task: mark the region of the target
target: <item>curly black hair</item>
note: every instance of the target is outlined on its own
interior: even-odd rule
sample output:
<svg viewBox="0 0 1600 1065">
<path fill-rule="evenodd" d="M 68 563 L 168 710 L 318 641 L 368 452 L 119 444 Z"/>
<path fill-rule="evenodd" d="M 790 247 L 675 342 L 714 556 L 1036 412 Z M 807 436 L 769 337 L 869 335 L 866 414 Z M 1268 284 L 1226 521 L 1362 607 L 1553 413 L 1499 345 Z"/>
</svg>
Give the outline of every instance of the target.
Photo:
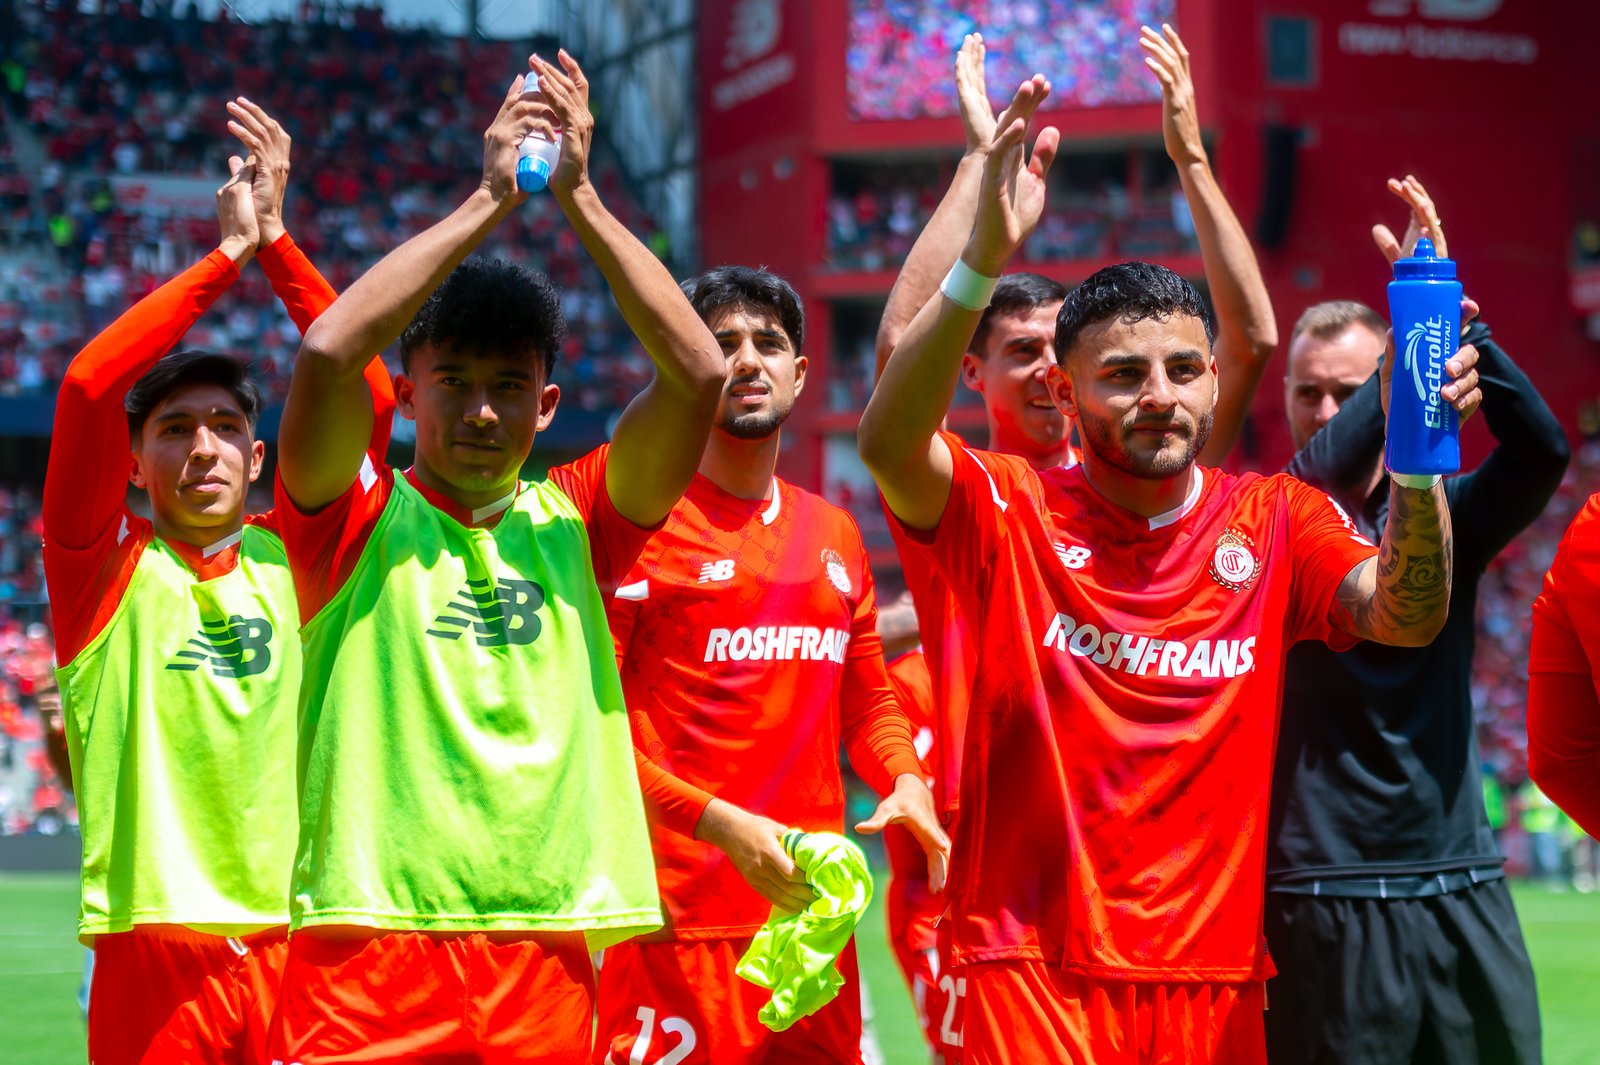
<svg viewBox="0 0 1600 1065">
<path fill-rule="evenodd" d="M 724 265 L 683 282 L 681 288 L 701 319 L 708 322 L 713 314 L 726 309 L 740 309 L 770 313 L 777 318 L 797 354 L 801 351 L 804 333 L 804 309 L 799 296 L 786 280 L 763 267 L 757 268 L 735 265 Z"/>
<path fill-rule="evenodd" d="M 432 292 L 400 337 L 402 368 L 409 374 L 411 354 L 419 345 L 431 345 L 471 356 L 537 356 L 547 383 L 568 330 L 558 291 L 544 274 L 509 261 L 474 256 L 465 260 Z"/>
<path fill-rule="evenodd" d="M 1131 323 L 1150 318 L 1164 320 L 1174 315 L 1193 316 L 1204 324 L 1208 346 L 1215 341 L 1215 327 L 1211 310 L 1195 286 L 1180 275 L 1163 266 L 1141 261 L 1132 261 L 1105 267 L 1086 279 L 1068 295 L 1057 315 L 1055 349 L 1058 362 L 1064 362 L 1083 329 L 1095 323 L 1118 319 Z"/>
<path fill-rule="evenodd" d="M 159 405 L 181 389 L 202 384 L 216 385 L 229 393 L 238 404 L 253 435 L 262 407 L 262 396 L 244 361 L 231 355 L 199 350 L 186 350 L 166 355 L 135 382 L 126 394 L 124 403 L 130 439 L 137 442 L 144 424 Z"/>
</svg>

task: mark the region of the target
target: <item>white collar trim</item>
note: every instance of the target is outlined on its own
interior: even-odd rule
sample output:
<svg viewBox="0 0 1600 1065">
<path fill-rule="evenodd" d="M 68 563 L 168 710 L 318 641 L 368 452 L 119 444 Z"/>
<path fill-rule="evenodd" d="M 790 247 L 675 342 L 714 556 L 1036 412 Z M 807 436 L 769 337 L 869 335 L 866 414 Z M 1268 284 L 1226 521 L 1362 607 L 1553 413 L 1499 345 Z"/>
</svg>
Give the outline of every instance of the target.
<svg viewBox="0 0 1600 1065">
<path fill-rule="evenodd" d="M 759 517 L 764 526 L 770 526 L 777 517 L 781 509 L 781 494 L 780 487 L 775 477 L 771 485 L 771 501 Z"/>
<path fill-rule="evenodd" d="M 514 501 L 517 495 L 517 488 L 513 488 L 511 492 L 500 499 L 475 509 L 471 513 L 471 524 L 477 525 L 507 509 Z"/>
<path fill-rule="evenodd" d="M 1180 520 L 1193 510 L 1201 495 L 1203 484 L 1203 476 L 1198 466 L 1192 468 L 1192 481 L 1190 490 L 1182 504 L 1171 510 L 1149 518 L 1149 527 L 1152 532 L 1175 523 Z"/>
<path fill-rule="evenodd" d="M 241 543 L 242 539 L 242 528 L 214 543 L 203 548 L 200 555 L 204 559 L 208 559 L 235 545 Z"/>
</svg>

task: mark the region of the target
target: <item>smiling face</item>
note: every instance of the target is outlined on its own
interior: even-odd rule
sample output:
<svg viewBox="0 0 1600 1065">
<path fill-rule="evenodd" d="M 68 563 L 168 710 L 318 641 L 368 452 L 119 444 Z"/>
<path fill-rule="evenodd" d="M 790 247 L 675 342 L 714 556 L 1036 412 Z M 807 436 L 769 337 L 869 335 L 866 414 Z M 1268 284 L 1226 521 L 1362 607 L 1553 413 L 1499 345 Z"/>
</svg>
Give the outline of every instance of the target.
<svg viewBox="0 0 1600 1065">
<path fill-rule="evenodd" d="M 798 355 L 776 312 L 733 305 L 710 313 L 708 323 L 726 358 L 726 377 L 714 424 L 718 430 L 739 439 L 760 440 L 775 434 L 790 413 L 804 385 L 807 359 Z"/>
<path fill-rule="evenodd" d="M 1049 369 L 1056 364 L 1054 341 L 1057 314 L 1062 304 L 1058 300 L 1012 314 L 996 314 L 986 330 L 980 353 L 968 352 L 963 358 L 962 373 L 965 384 L 982 395 L 995 434 L 990 446 L 999 451 L 1026 456 L 1054 454 L 1065 444 L 1071 425 L 1053 400 L 1048 383 Z"/>
<path fill-rule="evenodd" d="M 1151 317 L 1132 322 L 1120 317 L 1085 325 L 1067 355 L 1065 371 L 1057 368 L 1051 375 L 1052 392 L 1066 414 L 1077 421 L 1084 449 L 1100 461 L 1137 479 L 1164 480 L 1180 475 L 1192 466 L 1210 436 L 1217 394 L 1216 370 L 1202 319 L 1176 312 L 1164 319 Z"/>
<path fill-rule="evenodd" d="M 149 494 L 156 529 L 162 536 L 202 545 L 221 539 L 241 527 L 249 485 L 259 477 L 265 446 L 255 439 L 239 401 L 226 387 L 207 383 L 179 387 L 153 407 L 141 426 L 133 447 L 130 480 Z"/>
<path fill-rule="evenodd" d="M 424 342 L 409 353 L 409 373 L 396 377 L 396 405 L 403 416 L 416 422 L 416 469 L 421 482 L 469 508 L 495 501 L 511 491 L 538 433 L 550 425 L 559 397 L 559 386 L 543 383 L 537 357 L 524 355 L 506 356 L 465 353 Z"/>
</svg>

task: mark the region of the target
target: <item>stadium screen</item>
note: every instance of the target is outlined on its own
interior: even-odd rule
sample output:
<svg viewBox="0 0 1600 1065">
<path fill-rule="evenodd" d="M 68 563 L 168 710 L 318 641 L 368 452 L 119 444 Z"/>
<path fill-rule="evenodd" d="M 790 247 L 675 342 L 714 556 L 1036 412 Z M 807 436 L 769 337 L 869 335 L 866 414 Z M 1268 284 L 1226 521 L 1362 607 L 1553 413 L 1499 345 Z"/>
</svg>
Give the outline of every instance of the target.
<svg viewBox="0 0 1600 1065">
<path fill-rule="evenodd" d="M 946 117 L 956 114 L 952 61 L 966 33 L 982 32 L 987 48 L 986 71 L 991 97 L 998 108 L 1009 96 L 1002 96 L 1036 71 L 1053 81 L 1052 108 L 1089 108 L 1160 101 L 1159 85 L 1144 66 L 1138 42 L 1140 26 L 1174 22 L 1174 0 L 851 0 L 847 63 L 849 111 L 855 120 L 887 120 Z"/>
</svg>

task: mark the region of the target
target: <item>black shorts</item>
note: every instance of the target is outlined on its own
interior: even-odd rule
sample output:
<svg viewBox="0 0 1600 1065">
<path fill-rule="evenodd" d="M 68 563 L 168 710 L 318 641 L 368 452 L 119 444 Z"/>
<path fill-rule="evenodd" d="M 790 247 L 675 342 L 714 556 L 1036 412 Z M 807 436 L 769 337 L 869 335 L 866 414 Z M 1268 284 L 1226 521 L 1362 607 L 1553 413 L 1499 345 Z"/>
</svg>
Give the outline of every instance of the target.
<svg viewBox="0 0 1600 1065">
<path fill-rule="evenodd" d="M 1269 1061 L 1276 1065 L 1433 1065 L 1537 1065 L 1541 1060 L 1541 1033 L 1534 977 L 1507 884 L 1502 878 L 1441 895 L 1410 899 L 1350 898 L 1267 892 L 1265 934 L 1279 975 L 1267 984 L 1266 1032 Z"/>
</svg>

